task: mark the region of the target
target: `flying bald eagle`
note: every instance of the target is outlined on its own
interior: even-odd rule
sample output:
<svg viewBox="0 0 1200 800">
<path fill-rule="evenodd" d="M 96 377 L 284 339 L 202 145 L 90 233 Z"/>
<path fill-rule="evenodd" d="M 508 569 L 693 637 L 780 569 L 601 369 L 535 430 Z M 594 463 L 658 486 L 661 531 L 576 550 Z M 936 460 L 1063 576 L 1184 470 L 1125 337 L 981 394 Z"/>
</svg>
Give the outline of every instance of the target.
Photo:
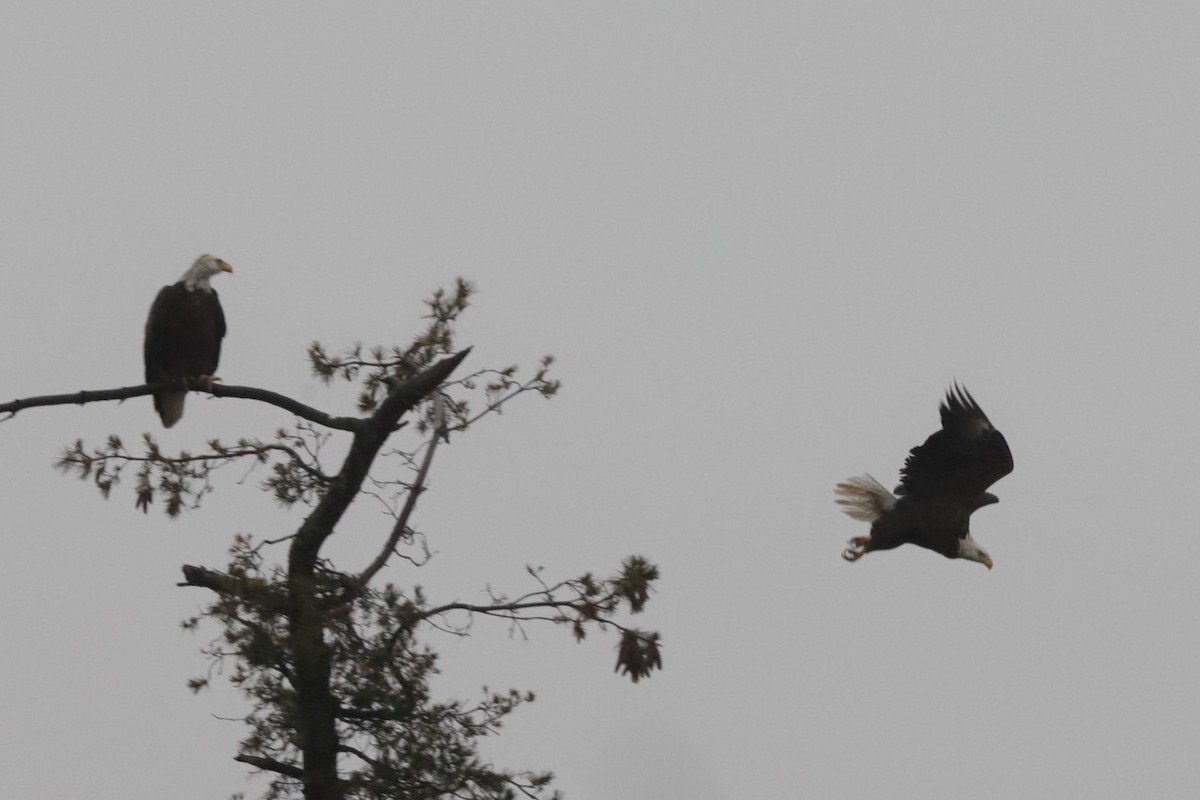
<svg viewBox="0 0 1200 800">
<path fill-rule="evenodd" d="M 187 390 L 199 381 L 211 381 L 218 365 L 221 343 L 226 331 L 224 316 L 217 293 L 210 285 L 211 278 L 221 272 L 232 272 L 232 267 L 222 259 L 206 254 L 199 257 L 176 283 L 162 288 L 151 305 L 145 329 L 144 354 L 146 383 L 172 382 L 182 386 L 177 390 L 162 391 L 154 393 L 154 405 L 165 427 L 170 428 L 181 418 Z"/>
<path fill-rule="evenodd" d="M 842 558 L 854 562 L 870 551 L 892 549 L 909 542 L 935 551 L 948 558 L 966 558 L 993 568 L 992 558 L 969 536 L 969 517 L 976 509 L 1000 501 L 986 489 L 1013 470 L 1013 459 L 1004 435 L 995 429 L 971 395 L 957 384 L 947 391 L 946 399 L 940 406 L 942 429 L 932 434 L 923 444 L 912 449 L 901 471 L 901 482 L 893 495 L 869 474 L 849 479 L 836 485 L 837 501 L 849 517 L 873 523 L 868 536 L 851 538 Z"/>
</svg>

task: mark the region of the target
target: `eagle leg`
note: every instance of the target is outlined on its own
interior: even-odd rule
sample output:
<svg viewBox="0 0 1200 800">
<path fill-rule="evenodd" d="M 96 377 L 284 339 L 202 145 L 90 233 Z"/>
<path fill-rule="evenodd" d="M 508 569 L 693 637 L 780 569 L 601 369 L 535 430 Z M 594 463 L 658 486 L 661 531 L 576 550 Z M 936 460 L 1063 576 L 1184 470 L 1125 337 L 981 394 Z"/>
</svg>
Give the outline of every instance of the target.
<svg viewBox="0 0 1200 800">
<path fill-rule="evenodd" d="M 842 556 L 845 560 L 852 562 L 856 561 L 867 553 L 871 540 L 869 536 L 863 537 L 855 537 L 849 540 L 850 547 L 843 551 Z"/>
<path fill-rule="evenodd" d="M 206 374 L 194 377 L 191 382 L 191 388 L 211 392 L 215 383 L 221 380 L 218 377 Z"/>
</svg>

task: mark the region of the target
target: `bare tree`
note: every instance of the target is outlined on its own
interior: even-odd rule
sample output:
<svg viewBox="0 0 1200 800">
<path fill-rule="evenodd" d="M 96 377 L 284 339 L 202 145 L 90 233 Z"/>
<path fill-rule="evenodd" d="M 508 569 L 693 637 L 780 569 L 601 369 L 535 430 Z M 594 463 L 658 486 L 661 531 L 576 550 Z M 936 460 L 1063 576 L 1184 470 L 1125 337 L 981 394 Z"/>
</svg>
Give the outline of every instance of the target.
<svg viewBox="0 0 1200 800">
<path fill-rule="evenodd" d="M 489 764 L 478 754 L 477 739 L 496 730 L 504 718 L 533 695 L 516 691 L 488 693 L 476 702 L 434 700 L 427 683 L 438 656 L 424 638 L 437 630 L 463 634 L 473 617 L 500 618 L 515 626 L 542 620 L 568 626 L 578 640 L 595 628 L 618 633 L 617 666 L 635 682 L 662 667 L 659 636 L 618 622 L 620 614 L 642 612 L 658 574 L 657 566 L 637 555 L 627 558 L 613 576 L 548 580 L 539 569 L 529 568 L 530 589 L 512 597 L 489 590 L 489 603 L 433 602 L 419 588 L 405 589 L 382 579 L 391 560 L 415 570 L 432 557 L 425 536 L 410 523 L 439 446 L 523 394 L 555 395 L 560 383 L 548 376 L 553 360 L 547 355 L 531 376 L 521 378 L 516 367 L 485 369 L 451 380 L 470 350 L 455 351 L 454 323 L 467 307 L 473 287 L 460 279 L 451 292 L 438 291 L 428 301 L 428 326 L 406 347 L 352 347 L 335 357 L 316 342 L 307 351 L 313 371 L 326 384 L 341 380 L 359 383 L 358 416 L 335 417 L 284 396 L 255 387 L 206 386 L 213 395 L 266 402 L 288 410 L 300 419 L 268 439 L 242 439 L 231 446 L 212 439 L 204 452 L 166 455 L 148 433 L 134 452 L 115 436 L 91 449 L 80 440 L 64 449 L 57 466 L 93 483 L 108 498 L 128 468 L 135 473 L 135 505 L 144 511 L 159 502 L 170 517 L 195 508 L 213 491 L 212 474 L 221 467 L 249 459 L 269 468 L 262 486 L 285 505 L 302 504 L 312 509 L 294 533 L 272 541 L 236 535 L 225 568 L 184 565 L 182 586 L 208 589 L 214 598 L 200 615 L 183 623 L 188 629 L 215 622 L 220 632 L 203 648 L 211 667 L 220 666 L 251 704 L 236 759 L 271 775 L 264 798 L 323 800 L 350 798 L 504 798 L 548 796 L 552 773 L 510 772 Z M 321 552 L 352 503 L 366 496 L 385 504 L 391 515 L 385 542 L 371 562 L 349 571 L 336 568 Z M 150 385 L 16 400 L 0 406 L 7 419 L 26 408 L 141 396 L 162 387 Z M 351 436 L 348 450 L 335 469 L 324 462 L 322 446 L 342 432 Z M 197 691 L 207 685 L 213 669 L 189 683 Z"/>
</svg>

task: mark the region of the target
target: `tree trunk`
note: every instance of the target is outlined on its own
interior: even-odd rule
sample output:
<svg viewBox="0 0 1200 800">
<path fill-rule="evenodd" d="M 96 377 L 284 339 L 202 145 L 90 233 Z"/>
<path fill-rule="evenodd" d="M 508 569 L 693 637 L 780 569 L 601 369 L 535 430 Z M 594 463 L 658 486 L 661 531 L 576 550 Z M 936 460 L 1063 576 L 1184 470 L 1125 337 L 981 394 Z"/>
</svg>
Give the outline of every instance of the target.
<svg viewBox="0 0 1200 800">
<path fill-rule="evenodd" d="M 337 769 L 338 739 L 335 718 L 336 705 L 330 688 L 331 656 L 323 635 L 324 626 L 320 611 L 315 607 L 315 593 L 311 578 L 294 577 L 289 588 L 292 604 L 290 619 L 290 647 L 294 661 L 297 696 L 297 730 L 302 757 L 305 800 L 341 800 L 342 794 Z"/>
<path fill-rule="evenodd" d="M 321 548 L 357 494 L 374 459 L 402 415 L 440 385 L 467 355 L 470 348 L 436 363 L 411 380 L 393 387 L 373 415 L 357 424 L 353 441 L 339 472 L 316 507 L 303 522 L 289 548 L 288 589 L 289 647 L 294 663 L 297 697 L 296 726 L 302 757 L 305 800 L 341 800 L 342 793 L 337 770 L 338 738 L 336 723 L 336 702 L 331 689 L 331 654 L 324 639 L 325 618 L 317 603 L 316 566 Z"/>
</svg>

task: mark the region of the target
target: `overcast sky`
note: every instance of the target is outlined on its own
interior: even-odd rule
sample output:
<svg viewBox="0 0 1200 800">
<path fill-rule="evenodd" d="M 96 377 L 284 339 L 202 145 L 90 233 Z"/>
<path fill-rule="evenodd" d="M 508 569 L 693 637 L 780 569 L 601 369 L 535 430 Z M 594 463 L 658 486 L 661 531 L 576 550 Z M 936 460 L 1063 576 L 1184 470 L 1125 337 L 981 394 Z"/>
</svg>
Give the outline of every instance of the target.
<svg viewBox="0 0 1200 800">
<path fill-rule="evenodd" d="M 345 414 L 353 399 L 307 378 L 307 343 L 405 343 L 420 326 L 421 298 L 462 274 L 481 289 L 460 330 L 475 369 L 557 355 L 561 397 L 526 400 L 443 449 L 416 520 L 439 555 L 421 572 L 394 567 L 388 577 L 444 601 L 528 588 L 525 563 L 559 576 L 611 571 L 631 552 L 655 559 L 665 576 L 640 625 L 663 631 L 665 671 L 636 686 L 612 674 L 614 636 L 574 643 L 566 630 L 532 627 L 527 641 L 482 620 L 469 640 L 431 639 L 443 652 L 442 696 L 472 697 L 481 685 L 538 692 L 487 749 L 500 766 L 554 770 L 569 799 L 1186 797 L 1200 789 L 1195 496 L 1200 479 L 1200 386 L 1195 375 L 1200 244 L 1200 12 L 1194 3 L 713 3 L 693 2 L 344 4 L 212 3 L 10 4 L 0 15 L 0 334 L 5 398 L 140 383 L 143 320 L 154 294 L 205 251 L 227 259 L 237 272 L 216 279 L 230 325 L 220 370 L 225 382 L 268 387 Z M 225 471 L 205 508 L 176 521 L 135 511 L 129 480 L 109 499 L 50 468 L 62 444 L 154 432 L 169 449 L 196 449 L 210 437 L 265 436 L 292 420 L 271 406 L 191 395 L 181 424 L 163 433 L 148 400 L 29 410 L 0 426 L 5 555 L 1 562 L 0 795 L 205 800 L 261 789 L 233 759 L 246 705 L 226 687 L 192 697 L 184 682 L 205 669 L 199 637 L 177 629 L 208 597 L 174 585 L 184 562 L 220 567 L 235 532 L 278 537 L 298 525 L 302 510 L 279 510 L 240 467 Z M 1012 445 L 1016 467 L 972 525 L 995 570 L 909 547 L 846 564 L 838 553 L 866 527 L 838 513 L 832 485 L 865 470 L 892 486 L 907 450 L 937 428 L 937 404 L 951 380 L 962 380 Z M 363 564 L 386 535 L 386 519 L 363 510 L 337 533 L 339 564 Z"/>
</svg>

